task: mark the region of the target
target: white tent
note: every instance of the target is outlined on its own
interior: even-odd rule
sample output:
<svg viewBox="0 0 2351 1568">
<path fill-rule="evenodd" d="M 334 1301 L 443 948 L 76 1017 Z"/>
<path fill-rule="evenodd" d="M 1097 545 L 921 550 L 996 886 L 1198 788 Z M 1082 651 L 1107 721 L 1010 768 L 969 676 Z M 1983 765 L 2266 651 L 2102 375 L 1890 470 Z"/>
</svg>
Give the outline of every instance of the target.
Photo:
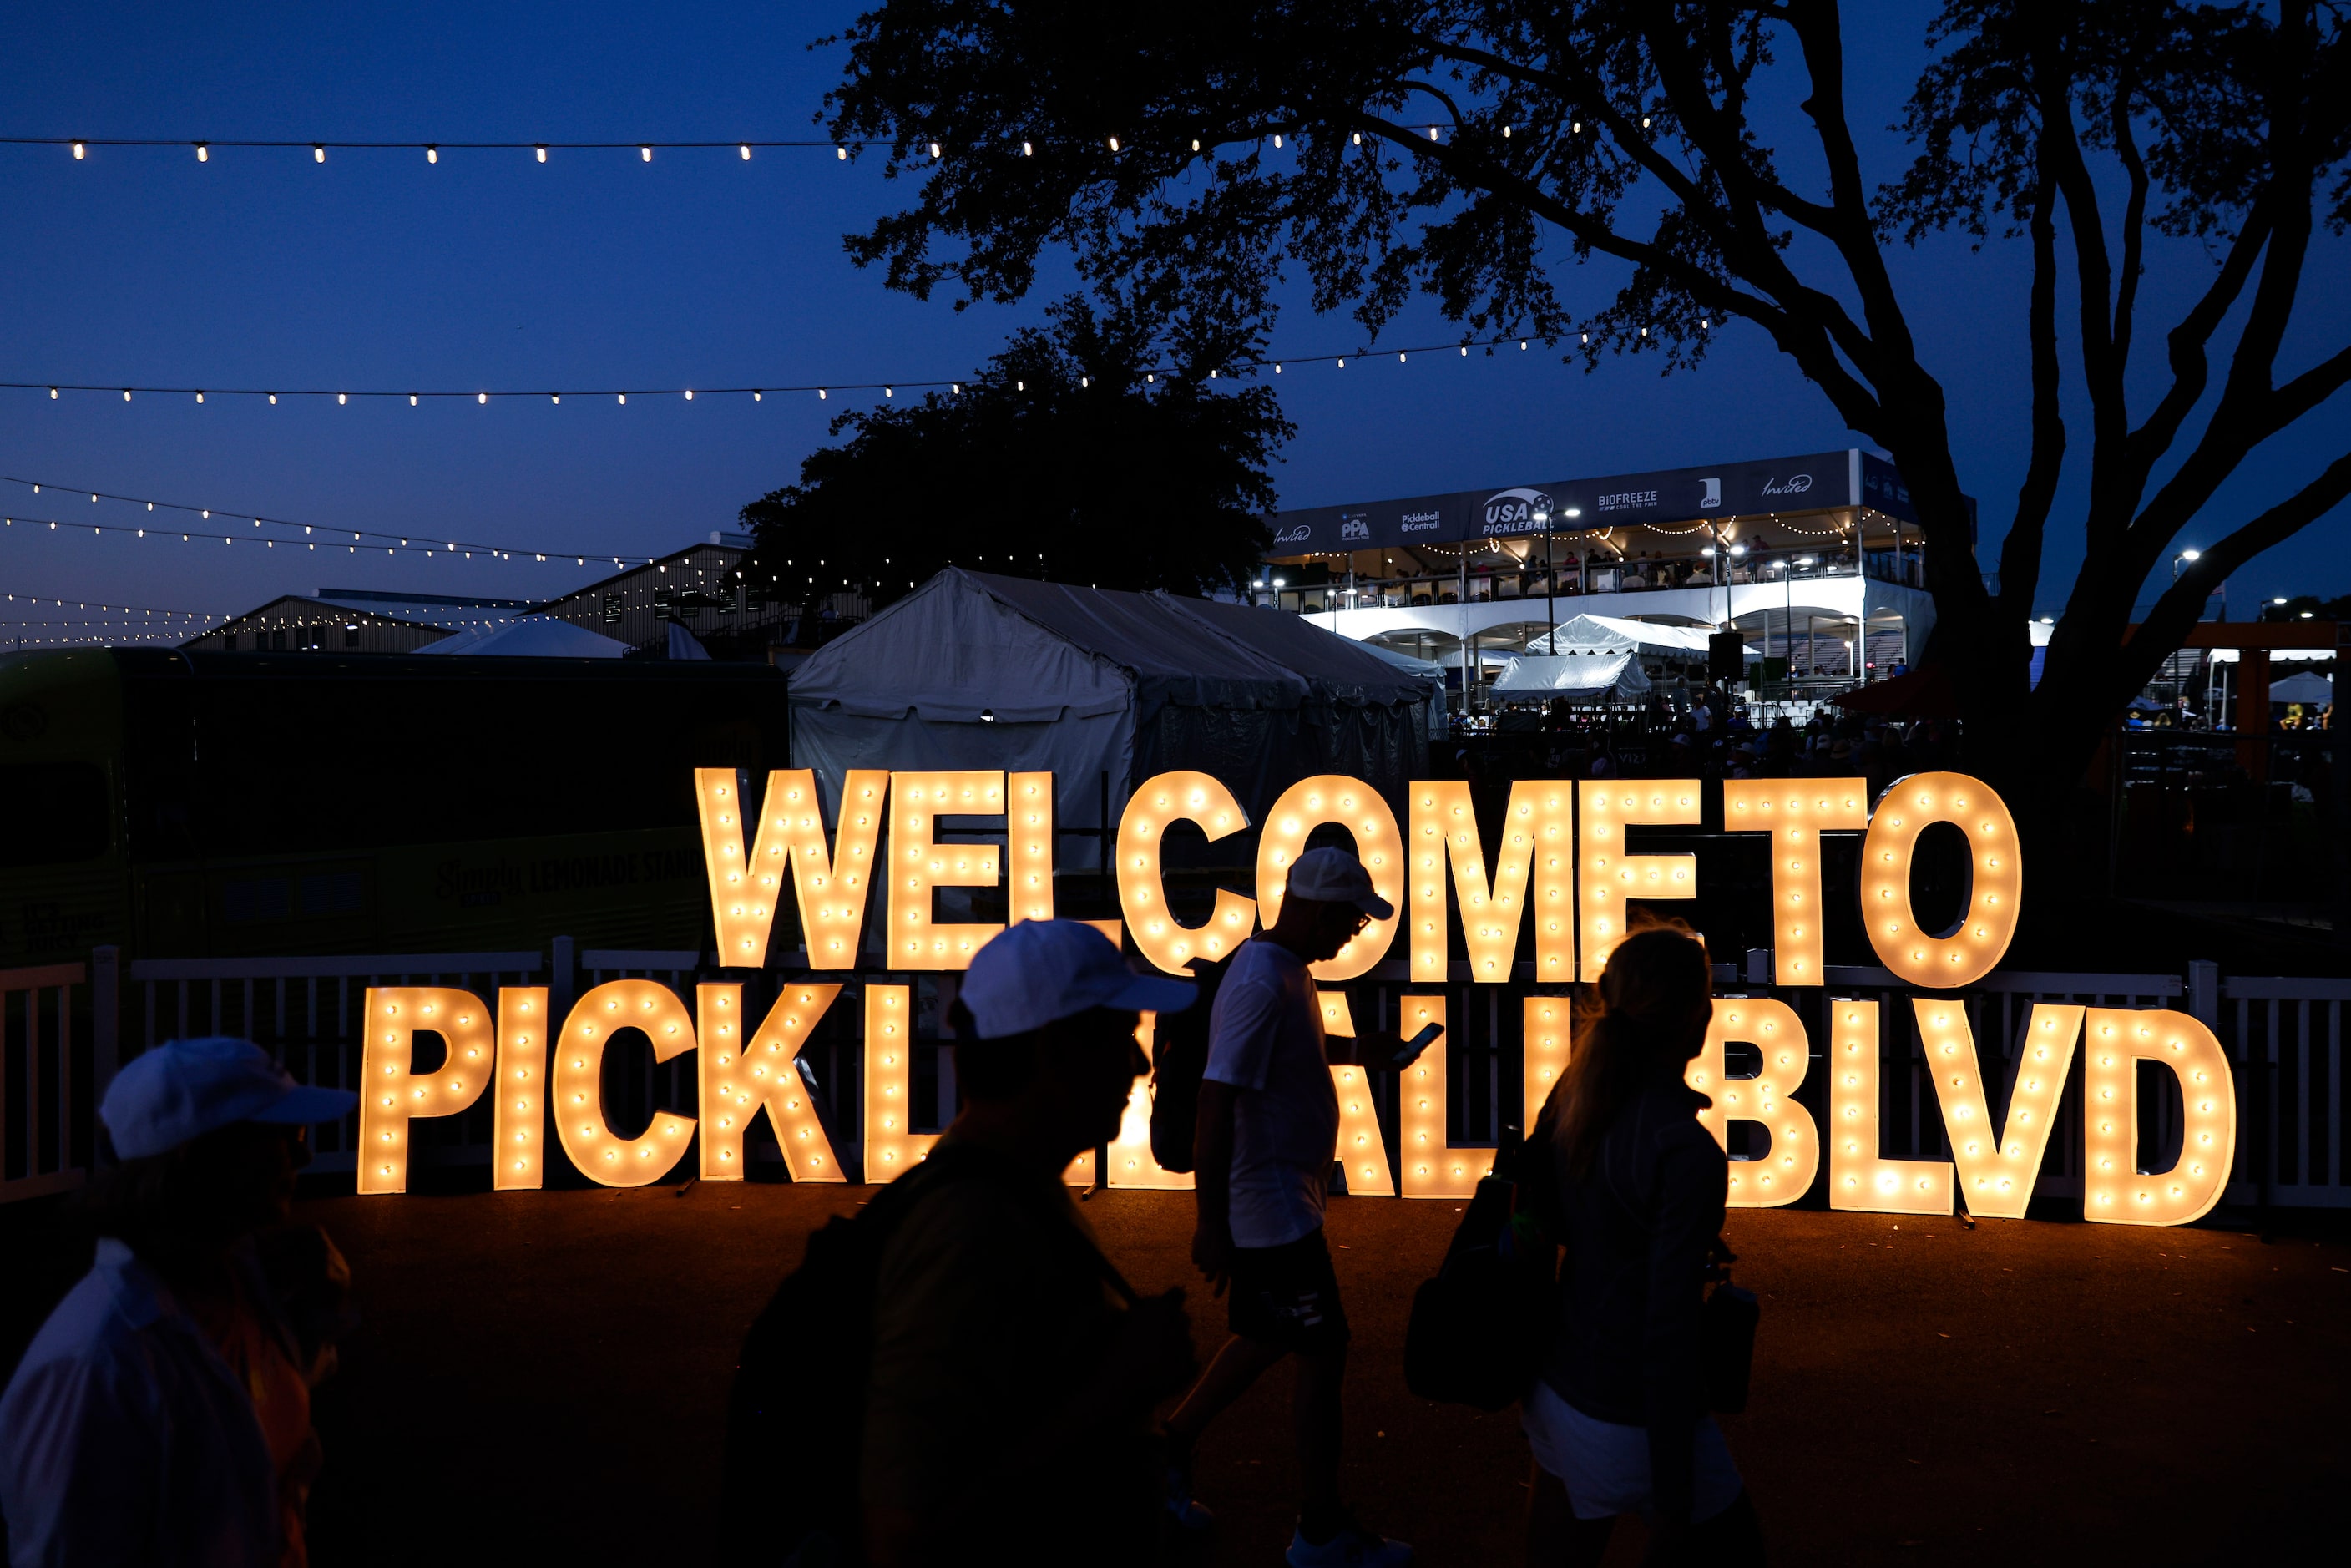
<svg viewBox="0 0 2351 1568">
<path fill-rule="evenodd" d="M 812 654 L 790 674 L 793 763 L 812 768 L 834 800 L 848 768 L 1050 770 L 1057 775 L 1059 828 L 1085 831 L 1116 820 L 1135 783 L 1163 770 L 1197 768 L 1224 781 L 1254 821 L 1297 779 L 1332 771 L 1362 778 L 1397 800 L 1425 763 L 1428 684 L 1382 661 L 1364 645 L 1283 612 L 1153 593 L 1102 591 L 949 569 Z M 1096 864 L 1093 841 L 1063 839 L 1061 864 L 1071 869 Z"/>
<path fill-rule="evenodd" d="M 1445 667 L 1439 664 L 1414 656 L 1368 640 L 1359 644 L 1391 665 L 1429 684 L 1431 692 L 1427 736 L 1432 741 L 1443 739 L 1447 733 L 1447 707 L 1445 694 Z"/>
<path fill-rule="evenodd" d="M 1627 650 L 1611 653 L 1579 653 L 1524 656 L 1513 659 L 1491 686 L 1495 696 L 1562 697 L 1574 704 L 1622 704 L 1636 702 L 1649 692 L 1652 685 L 1633 651 Z"/>
<path fill-rule="evenodd" d="M 1706 658 L 1713 628 L 1702 626 L 1675 626 L 1595 614 L 1581 614 L 1559 624 L 1555 632 L 1531 638 L 1527 647 L 1531 654 L 1613 653 L 1628 651 L 1684 660 Z M 1748 660 L 1761 660 L 1761 649 L 1750 646 L 1745 651 Z"/>
<path fill-rule="evenodd" d="M 533 615 L 497 625 L 458 633 L 416 649 L 419 653 L 564 658 L 621 658 L 628 650 L 626 644 L 554 617 Z"/>
<path fill-rule="evenodd" d="M 2306 671 L 2273 683 L 2269 690 L 2270 702 L 2314 706 L 2330 704 L 2333 700 L 2332 678 Z"/>
</svg>

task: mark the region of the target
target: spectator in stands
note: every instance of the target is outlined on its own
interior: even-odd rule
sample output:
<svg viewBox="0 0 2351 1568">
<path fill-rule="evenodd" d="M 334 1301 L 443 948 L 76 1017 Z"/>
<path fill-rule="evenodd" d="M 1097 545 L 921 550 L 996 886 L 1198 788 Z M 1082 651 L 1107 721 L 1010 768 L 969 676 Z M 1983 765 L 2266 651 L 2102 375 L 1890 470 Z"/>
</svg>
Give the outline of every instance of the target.
<svg viewBox="0 0 2351 1568">
<path fill-rule="evenodd" d="M 322 1232 L 286 1229 L 308 1124 L 340 1120 L 357 1105 L 350 1092 L 299 1085 L 259 1047 L 243 1040 L 203 1039 L 168 1042 L 136 1058 L 114 1077 L 98 1110 L 117 1160 L 87 1194 L 87 1212 L 99 1237 L 94 1267 L 49 1315 L 0 1398 L 0 1512 L 7 1521 L 9 1561 L 20 1564 L 239 1564 L 298 1568 L 307 1562 L 305 1510 L 322 1455 L 310 1421 L 310 1388 L 332 1368 L 331 1334 L 342 1326 L 348 1270 Z"/>
</svg>

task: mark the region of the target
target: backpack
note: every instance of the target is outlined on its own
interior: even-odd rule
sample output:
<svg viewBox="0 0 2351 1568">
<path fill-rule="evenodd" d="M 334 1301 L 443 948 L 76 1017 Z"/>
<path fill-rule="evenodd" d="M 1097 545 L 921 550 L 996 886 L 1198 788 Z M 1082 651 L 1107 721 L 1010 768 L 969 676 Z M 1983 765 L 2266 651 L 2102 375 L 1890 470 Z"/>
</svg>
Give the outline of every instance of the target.
<svg viewBox="0 0 2351 1568">
<path fill-rule="evenodd" d="M 1155 1025 L 1149 1137 L 1154 1160 L 1165 1170 L 1181 1174 L 1194 1171 L 1198 1098 L 1210 1043 L 1210 1024 L 1216 998 L 1232 959 L 1215 961 L 1193 959 L 1188 967 L 1198 990 L 1192 1004 L 1179 1012 L 1160 1015 Z"/>
<path fill-rule="evenodd" d="M 1422 1283 L 1415 1294 L 1406 1331 L 1403 1365 L 1408 1390 L 1422 1398 L 1497 1412 L 1521 1397 L 1533 1383 L 1558 1320 L 1556 1244 L 1540 1223 L 1517 1178 L 1521 1169 L 1540 1184 L 1551 1157 L 1546 1142 L 1518 1143 L 1515 1128 L 1505 1128 L 1491 1173 L 1480 1179 L 1437 1275 Z"/>
<path fill-rule="evenodd" d="M 801 1267 L 787 1276 L 745 1336 L 728 1396 L 721 1481 L 724 1560 L 746 1564 L 791 1564 L 793 1568 L 853 1568 L 862 1561 L 862 1436 L 881 1260 L 896 1229 L 923 1197 L 942 1181 L 1006 1179 L 993 1156 L 949 1145 L 894 1180 L 853 1217 L 834 1216 L 810 1238 Z M 1073 1228 L 1069 1232 L 1119 1297 L 1132 1304 L 1134 1293 L 1109 1261 Z"/>
</svg>

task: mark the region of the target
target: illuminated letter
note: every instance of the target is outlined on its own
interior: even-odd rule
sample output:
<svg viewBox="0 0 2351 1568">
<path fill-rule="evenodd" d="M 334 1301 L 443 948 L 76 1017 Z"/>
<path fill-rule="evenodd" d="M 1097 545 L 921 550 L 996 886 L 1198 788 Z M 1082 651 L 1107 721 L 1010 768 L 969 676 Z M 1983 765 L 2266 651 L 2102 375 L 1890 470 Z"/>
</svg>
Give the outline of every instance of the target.
<svg viewBox="0 0 2351 1568">
<path fill-rule="evenodd" d="M 998 851 L 994 845 L 968 844 L 941 845 L 934 841 L 939 819 L 950 815 L 999 815 L 1005 811 L 1004 774 L 999 771 L 898 772 L 893 775 L 888 949 L 892 969 L 967 969 L 972 955 L 1003 927 L 980 924 L 933 924 L 933 889 L 943 886 L 994 886 L 998 877 Z"/>
<path fill-rule="evenodd" d="M 910 1131 L 910 1055 L 913 1043 L 908 986 L 869 984 L 865 987 L 863 1074 L 865 1179 L 870 1185 L 891 1181 L 925 1155 L 938 1135 Z"/>
<path fill-rule="evenodd" d="M 2022 1218 L 2026 1215 L 2081 1027 L 2084 1009 L 2078 1006 L 2035 1004 L 2020 1051 L 2004 1130 L 1991 1122 L 1969 1019 L 1957 999 L 1912 998 L 1925 1057 L 1945 1120 L 1945 1130 L 1969 1212 L 1980 1217 Z M 1842 1012 L 1854 1004 L 1834 1003 Z"/>
<path fill-rule="evenodd" d="M 1523 1088 L 1522 1134 L 1531 1134 L 1536 1122 L 1569 1062 L 1571 1041 L 1571 1003 L 1569 998 L 1534 995 L 1523 998 Z"/>
<path fill-rule="evenodd" d="M 2004 804 L 1988 786 L 1964 774 L 1932 772 L 1908 776 L 1887 789 L 1870 821 L 1860 874 L 1864 925 L 1871 944 L 1886 967 L 1907 984 L 1945 990 L 1969 985 L 1991 971 L 2012 939 L 2021 905 L 2021 855 L 2014 824 Z M 1916 925 L 1910 901 L 1910 869 L 1916 840 L 1926 826 L 1949 821 L 1966 833 L 1972 857 L 1970 905 L 1953 930 L 1941 937 L 1929 936 Z"/>
<path fill-rule="evenodd" d="M 1011 921 L 1052 919 L 1054 908 L 1054 823 L 1053 775 L 1050 772 L 1018 772 L 1008 775 L 1009 806 L 1006 810 Z"/>
<path fill-rule="evenodd" d="M 471 991 L 441 988 L 368 988 L 362 1003 L 368 1024 L 363 1050 L 357 1190 L 362 1194 L 404 1193 L 410 1119 L 455 1115 L 471 1107 L 489 1082 L 496 1049 L 491 1010 Z M 424 1031 L 438 1033 L 446 1046 L 442 1066 L 420 1076 L 413 1071 L 413 1035 Z"/>
<path fill-rule="evenodd" d="M 1175 771 L 1154 776 L 1132 795 L 1123 813 L 1118 834 L 1118 880 L 1123 915 L 1140 953 L 1158 969 L 1187 977 L 1196 942 L 1199 955 L 1216 962 L 1248 938 L 1255 920 L 1256 907 L 1252 900 L 1218 888 L 1208 922 L 1201 928 L 1188 928 L 1176 922 L 1165 898 L 1159 848 L 1168 826 L 1178 820 L 1196 822 L 1211 843 L 1249 826 L 1249 818 L 1223 784 L 1204 772 Z"/>
<path fill-rule="evenodd" d="M 1403 1073 L 1400 1090 L 1400 1131 L 1402 1137 L 1402 1192 L 1406 1198 L 1452 1198 L 1472 1197 L 1477 1184 L 1491 1168 L 1492 1150 L 1452 1147 L 1447 1143 L 1447 1038 L 1440 1034 Z M 1399 1032 L 1408 1039 L 1430 1023 L 1445 1027 L 1447 1005 L 1445 997 L 1408 995 L 1399 998 Z"/>
<path fill-rule="evenodd" d="M 2208 1028 L 2189 1015 L 2168 1009 L 2135 1010 L 2096 1008 L 2088 1010 L 2085 1040 L 2085 1217 L 2096 1221 L 2147 1225 L 2186 1225 L 2206 1215 L 2220 1198 L 2233 1164 L 2236 1120 L 2231 1072 L 2224 1051 Z M 2174 1073 L 2184 1106 L 2180 1152 L 2169 1171 L 2137 1173 L 2138 1128 L 2136 1062 L 2155 1061 Z"/>
<path fill-rule="evenodd" d="M 1859 830 L 1867 826 L 1865 779 L 1825 779 L 1814 780 L 1727 780 L 1723 785 L 1727 831 L 1769 832 L 1774 912 L 1774 979 L 1779 986 L 1816 986 L 1824 983 L 1820 834 L 1826 830 Z M 1843 1184 L 1832 1187 L 1833 1202 Z"/>
<path fill-rule="evenodd" d="M 1448 858 L 1454 873 L 1471 978 L 1478 983 L 1502 983 L 1510 980 L 1535 840 L 1540 835 L 1557 842 L 1569 814 L 1541 802 L 1564 799 L 1560 784 L 1523 780 L 1513 785 L 1505 816 L 1504 835 L 1489 887 L 1468 783 L 1459 781 L 1426 781 L 1411 785 L 1412 863 L 1410 950 L 1412 977 L 1416 982 L 1442 984 L 1448 976 L 1444 873 Z"/>
<path fill-rule="evenodd" d="M 1167 1171 L 1157 1163 L 1151 1147 L 1152 1079 L 1147 1075 L 1134 1082 L 1116 1138 L 1109 1145 L 1108 1186 L 1114 1188 L 1187 1190 L 1195 1186 L 1192 1174 Z M 1134 1035 L 1146 1058 L 1154 1060 L 1156 1013 L 1143 1011 Z M 1089 1150 L 1073 1162 L 1064 1178 L 1071 1186 L 1085 1186 L 1092 1179 L 1093 1153 Z"/>
<path fill-rule="evenodd" d="M 1831 1093 L 1830 1206 L 1833 1209 L 1872 1212 L 1946 1215 L 1952 1212 L 1952 1167 L 1948 1162 L 1896 1160 L 1880 1157 L 1879 1012 L 1876 1000 L 1830 999 L 1826 1005 L 1831 1019 Z M 1945 1080 L 1973 1079 L 1973 1050 L 1965 1069 L 1937 1056 L 1929 1047 L 1930 1070 L 1938 1074 L 1938 1090 Z M 1937 1013 L 1959 1012 L 1956 1005 L 1936 1003 Z"/>
<path fill-rule="evenodd" d="M 1704 1046 L 1685 1074 L 1691 1088 L 1712 1096 L 1714 1103 L 1698 1117 L 1727 1150 L 1729 1124 L 1743 1120 L 1764 1125 L 1770 1135 L 1769 1152 L 1761 1158 L 1730 1162 L 1728 1202 L 1730 1207 L 1772 1207 L 1796 1201 L 1809 1188 L 1819 1168 L 1817 1134 L 1810 1112 L 1792 1097 L 1809 1066 L 1808 1039 L 1801 1020 L 1785 1003 L 1767 998 L 1716 998 Z M 1727 1045 L 1733 1040 L 1757 1047 L 1762 1066 L 1751 1078 L 1730 1078 L 1726 1071 Z"/>
<path fill-rule="evenodd" d="M 1301 780 L 1284 792 L 1272 807 L 1261 834 L 1258 865 L 1258 901 L 1268 929 L 1276 922 L 1291 862 L 1302 852 L 1312 829 L 1327 821 L 1348 828 L 1376 894 L 1395 907 L 1388 920 L 1373 922 L 1331 959 L 1309 966 L 1313 978 L 1327 982 L 1349 980 L 1367 973 L 1385 955 L 1403 914 L 1405 873 L 1396 822 L 1384 798 L 1362 781 L 1341 775 L 1322 775 Z"/>
<path fill-rule="evenodd" d="M 1691 854 L 1635 855 L 1625 852 L 1629 825 L 1688 825 L 1700 821 L 1698 779 L 1588 782 L 1580 784 L 1583 925 L 1582 979 L 1596 983 L 1614 946 L 1627 934 L 1630 900 L 1689 899 L 1696 895 L 1695 858 Z"/>
<path fill-rule="evenodd" d="M 882 770 L 852 769 L 846 774 L 836 848 L 828 853 L 818 788 L 811 769 L 773 770 L 747 865 L 741 825 L 739 774 L 729 768 L 697 768 L 695 780 L 718 950 L 726 967 L 758 967 L 763 966 L 785 865 L 790 867 L 810 967 L 829 970 L 854 967 L 889 777 Z"/>
<path fill-rule="evenodd" d="M 1343 1166 L 1348 1195 L 1394 1197 L 1395 1190 L 1364 1067 L 1358 1065 L 1332 1065 L 1330 1069 L 1341 1114 L 1333 1155 Z M 1319 994 L 1326 1036 L 1352 1038 L 1354 1032 L 1346 992 L 1324 988 Z"/>
<path fill-rule="evenodd" d="M 497 1082 L 493 1102 L 494 1187 L 500 1190 L 539 1188 L 543 1183 L 544 1116 L 548 1031 L 551 1025 L 547 988 L 507 988 L 500 989 L 496 1067 Z"/>
<path fill-rule="evenodd" d="M 767 1018 L 746 1045 L 742 1040 L 742 986 L 707 983 L 697 988 L 701 1051 L 698 1067 L 701 1115 L 700 1175 L 706 1180 L 743 1180 L 745 1136 L 762 1108 L 768 1113 L 792 1181 L 841 1182 L 845 1180 L 796 1061 L 814 1028 L 843 988 L 838 983 L 802 982 L 784 984 Z"/>
<path fill-rule="evenodd" d="M 643 1136 L 632 1143 L 613 1134 L 601 1108 L 602 1057 L 615 1033 L 631 1026 L 642 1030 L 652 1044 L 655 1061 L 664 1061 L 696 1046 L 692 1024 L 680 999 L 664 986 L 642 978 L 604 982 L 587 992 L 574 1005 L 557 1040 L 553 1086 L 557 1131 L 565 1153 L 583 1174 L 602 1186 L 623 1187 L 647 1186 L 663 1178 L 684 1156 L 696 1124 L 693 1119 L 657 1111 Z"/>
</svg>

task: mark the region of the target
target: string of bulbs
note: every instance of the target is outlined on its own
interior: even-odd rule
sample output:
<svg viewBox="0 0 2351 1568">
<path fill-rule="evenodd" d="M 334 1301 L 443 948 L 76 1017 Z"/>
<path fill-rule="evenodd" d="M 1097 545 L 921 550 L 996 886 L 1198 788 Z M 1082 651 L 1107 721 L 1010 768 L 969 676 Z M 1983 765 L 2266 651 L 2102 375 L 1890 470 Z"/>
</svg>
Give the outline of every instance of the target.
<svg viewBox="0 0 2351 1568">
<path fill-rule="evenodd" d="M 9 591 L 5 597 L 7 603 L 23 603 L 37 607 L 47 604 L 60 608 L 71 608 L 86 612 L 94 610 L 103 613 L 123 613 L 192 619 L 216 619 L 221 612 L 160 608 L 125 604 L 94 603 L 78 600 L 71 601 L 47 594 L 21 594 Z"/>
<path fill-rule="evenodd" d="M 263 515 L 126 495 L 0 475 L 0 483 L 25 486 L 36 496 L 49 493 L 87 495 L 93 505 L 104 500 L 141 507 L 148 512 L 162 511 L 193 515 L 206 522 L 218 511 L 223 517 L 251 518 L 254 528 L 301 528 L 302 538 L 254 535 L 246 536 L 44 518 L 0 517 L 0 527 L 44 527 L 50 530 L 87 530 L 95 535 L 117 534 L 143 538 L 179 533 L 184 543 L 201 539 L 234 544 L 240 538 L 272 548 L 278 542 L 304 546 L 314 552 L 319 545 L 343 543 L 348 554 L 381 547 L 386 554 L 458 555 L 468 560 L 478 552 L 498 559 L 559 563 L 561 555 L 573 554 L 576 566 L 584 566 L 591 552 L 601 566 L 608 559 L 616 567 L 650 563 L 657 558 L 649 555 L 612 556 L 601 552 L 550 551 L 537 549 L 453 540 L 425 540 L 379 530 L 340 528 Z M 349 542 L 339 537 L 349 532 Z"/>
<path fill-rule="evenodd" d="M 624 407 L 632 397 L 695 400 L 745 395 L 758 403 L 766 392 L 814 394 L 821 402 L 832 392 L 880 392 L 893 400 L 896 385 L 917 391 L 945 390 L 959 397 L 967 386 L 984 384 L 989 378 L 975 377 L 959 380 L 905 380 L 717 387 L 431 390 L 215 387 L 0 381 L 0 390 L 45 392 L 49 400 L 58 401 L 64 392 L 116 395 L 127 403 L 137 394 L 193 397 L 200 405 L 209 398 L 260 398 L 276 406 L 282 399 L 330 399 L 340 407 L 355 400 L 404 400 L 413 407 L 428 401 L 468 401 L 485 406 L 493 400 L 543 399 L 557 406 L 566 398 L 609 399 Z M 1412 355 L 1468 357 L 1474 348 L 1490 353 L 1515 344 L 1520 351 L 1529 350 L 1534 339 L 1504 337 L 1400 348 L 1272 357 L 1237 371 L 1209 370 L 1207 380 L 1254 375 L 1267 366 L 1278 376 L 1287 368 L 1328 364 L 1343 371 L 1351 361 L 1408 362 Z M 1173 371 L 1154 366 L 1143 372 L 1146 385 Z M 1590 345 L 1592 329 L 1575 329 L 1582 347 Z M 1700 317 L 1698 330 L 1711 331 L 1713 316 Z M 1635 340 L 1651 336 L 1651 327 L 1641 326 Z M 1025 379 L 1014 379 L 1015 392 L 1025 392 Z M 1081 388 L 1090 387 L 1089 376 L 1080 378 Z"/>
</svg>

